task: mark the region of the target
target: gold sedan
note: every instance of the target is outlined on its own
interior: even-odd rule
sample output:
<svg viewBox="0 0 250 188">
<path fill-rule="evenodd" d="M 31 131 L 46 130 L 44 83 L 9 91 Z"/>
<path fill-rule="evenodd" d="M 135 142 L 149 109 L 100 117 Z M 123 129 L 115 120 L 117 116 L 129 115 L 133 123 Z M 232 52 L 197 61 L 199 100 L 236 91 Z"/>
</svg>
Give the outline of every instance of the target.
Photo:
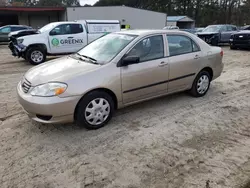
<svg viewBox="0 0 250 188">
<path fill-rule="evenodd" d="M 220 76 L 223 68 L 222 58 L 224 53 L 220 47 L 212 47 L 194 35 L 186 32 L 169 30 L 128 30 L 109 34 L 98 39 L 88 45 L 75 54 L 50 61 L 30 69 L 19 83 L 17 89 L 19 101 L 23 108 L 33 120 L 44 123 L 63 123 L 76 121 L 76 123 L 90 129 L 96 129 L 105 125 L 112 117 L 114 110 L 143 101 L 177 92 L 189 90 L 192 95 L 196 97 L 201 97 L 206 94 L 210 86 L 210 82 Z"/>
</svg>

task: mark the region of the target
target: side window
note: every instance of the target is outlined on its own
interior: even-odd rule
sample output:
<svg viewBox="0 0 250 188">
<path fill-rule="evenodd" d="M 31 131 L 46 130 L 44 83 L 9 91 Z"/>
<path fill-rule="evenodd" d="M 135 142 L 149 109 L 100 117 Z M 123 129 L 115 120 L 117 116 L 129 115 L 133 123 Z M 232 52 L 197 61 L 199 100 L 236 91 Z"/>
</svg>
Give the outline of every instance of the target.
<svg viewBox="0 0 250 188">
<path fill-rule="evenodd" d="M 83 33 L 81 32 L 83 32 L 83 28 L 81 24 L 72 24 L 70 25 L 71 29 L 71 34 Z"/>
<path fill-rule="evenodd" d="M 237 27 L 236 26 L 232 26 L 232 30 L 235 31 L 237 31 Z"/>
<path fill-rule="evenodd" d="M 51 30 L 50 35 L 63 35 L 74 34 L 81 33 L 83 32 L 83 28 L 81 24 L 61 24 L 63 25 L 59 25 L 55 27 L 55 28 Z"/>
<path fill-rule="evenodd" d="M 55 27 L 55 28 L 50 31 L 50 35 L 63 35 L 70 34 L 70 24 L 62 24 L 64 25 L 59 25 Z"/>
<path fill-rule="evenodd" d="M 154 36 L 146 38 L 141 41 L 137 44 L 132 49 L 128 54 L 128 56 L 136 56 L 140 57 L 140 62 L 142 62 L 156 59 L 163 58 L 164 56 L 164 46 L 163 39 L 162 35 L 157 35 L 159 36 Z"/>
<path fill-rule="evenodd" d="M 192 40 L 192 44 L 193 52 L 197 52 L 201 50 L 200 49 L 197 44 L 193 41 Z"/>
<path fill-rule="evenodd" d="M 233 27 L 231 26 L 227 26 L 227 31 L 233 31 Z"/>
<path fill-rule="evenodd" d="M 200 51 L 200 49 L 198 45 L 192 40 L 189 37 L 180 35 L 167 35 L 168 44 L 169 50 L 169 55 L 172 56 L 180 55 L 184 54 L 189 53 Z"/>
<path fill-rule="evenodd" d="M 0 28 L 0 33 L 10 33 L 11 29 L 10 27 L 5 27 L 1 29 Z"/>
<path fill-rule="evenodd" d="M 222 26 L 220 29 L 221 32 L 225 32 L 229 30 L 228 29 L 227 26 Z"/>
</svg>

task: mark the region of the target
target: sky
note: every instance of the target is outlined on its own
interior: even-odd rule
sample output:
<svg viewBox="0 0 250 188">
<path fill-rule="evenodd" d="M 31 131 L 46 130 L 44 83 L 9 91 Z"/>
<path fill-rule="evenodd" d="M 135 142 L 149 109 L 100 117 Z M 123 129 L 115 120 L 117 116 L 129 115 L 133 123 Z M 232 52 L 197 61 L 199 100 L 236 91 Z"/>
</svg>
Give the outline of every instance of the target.
<svg viewBox="0 0 250 188">
<path fill-rule="evenodd" d="M 84 6 L 83 5 L 87 4 L 91 5 L 95 4 L 98 0 L 79 0 L 80 4 L 80 5 Z"/>
</svg>

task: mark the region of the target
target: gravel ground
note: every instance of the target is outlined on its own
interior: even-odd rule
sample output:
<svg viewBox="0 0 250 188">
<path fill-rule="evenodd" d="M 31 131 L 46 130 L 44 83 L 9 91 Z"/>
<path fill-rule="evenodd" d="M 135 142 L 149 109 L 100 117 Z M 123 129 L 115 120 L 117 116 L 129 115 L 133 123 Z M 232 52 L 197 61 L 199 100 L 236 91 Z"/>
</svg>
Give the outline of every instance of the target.
<svg viewBox="0 0 250 188">
<path fill-rule="evenodd" d="M 241 188 L 250 178 L 250 87 L 250 51 L 230 51 L 227 47 L 223 47 L 225 67 L 222 76 L 213 82 L 209 91 L 204 98 L 193 98 L 185 93 L 176 94 L 129 107 L 118 111 L 113 119 L 106 127 L 93 131 L 89 131 L 79 128 L 75 125 L 42 125 L 31 121 L 23 112 L 17 101 L 16 92 L 16 86 L 21 77 L 31 66 L 20 59 L 13 58 L 5 46 L 0 46 L 0 140 L 0 188 L 14 188 L 18 187 L 29 188 L 67 188 L 102 187 L 109 188 L 113 187 L 172 188 L 219 188 L 223 187 L 230 188 Z"/>
</svg>

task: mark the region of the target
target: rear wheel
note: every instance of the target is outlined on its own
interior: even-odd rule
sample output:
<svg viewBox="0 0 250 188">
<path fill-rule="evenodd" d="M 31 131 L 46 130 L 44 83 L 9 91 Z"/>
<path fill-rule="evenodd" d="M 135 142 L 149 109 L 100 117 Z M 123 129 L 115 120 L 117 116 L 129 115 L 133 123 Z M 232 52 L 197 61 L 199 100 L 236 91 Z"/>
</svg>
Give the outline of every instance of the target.
<svg viewBox="0 0 250 188">
<path fill-rule="evenodd" d="M 210 86 L 211 78 L 210 74 L 206 71 L 201 71 L 196 77 L 193 83 L 192 87 L 190 91 L 191 95 L 193 95 L 195 97 L 200 97 L 204 96 L 207 92 Z"/>
<path fill-rule="evenodd" d="M 40 47 L 32 47 L 28 49 L 26 54 L 26 58 L 25 59 L 29 61 L 29 63 L 33 65 L 37 65 L 43 63 L 46 59 L 46 54 L 42 48 Z"/>
<path fill-rule="evenodd" d="M 80 126 L 82 126 L 88 129 L 97 129 L 102 127 L 108 123 L 112 117 L 113 116 L 114 108 L 114 103 L 111 96 L 105 92 L 99 91 L 95 91 L 90 93 L 83 97 L 83 98 L 79 103 L 77 107 L 75 116 L 76 120 L 76 123 Z"/>
</svg>

